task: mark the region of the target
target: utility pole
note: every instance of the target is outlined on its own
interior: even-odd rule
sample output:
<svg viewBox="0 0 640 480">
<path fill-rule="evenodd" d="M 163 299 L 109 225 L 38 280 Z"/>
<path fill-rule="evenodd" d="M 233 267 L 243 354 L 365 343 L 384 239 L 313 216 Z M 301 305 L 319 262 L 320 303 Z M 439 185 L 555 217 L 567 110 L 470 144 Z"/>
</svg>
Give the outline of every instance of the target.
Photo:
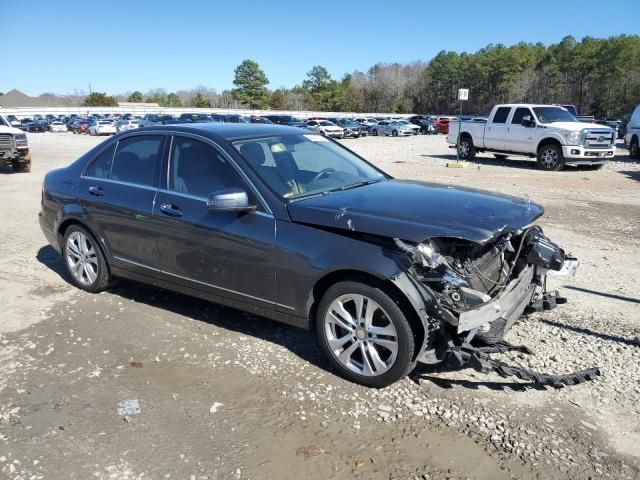
<svg viewBox="0 0 640 480">
<path fill-rule="evenodd" d="M 467 89 L 458 89 L 458 99 L 460 103 L 460 111 L 458 121 L 458 132 L 456 146 L 456 163 L 448 163 L 446 167 L 453 168 L 464 168 L 468 166 L 468 163 L 464 161 L 460 163 L 460 146 L 461 126 L 463 110 L 463 102 L 468 100 L 469 90 Z"/>
</svg>

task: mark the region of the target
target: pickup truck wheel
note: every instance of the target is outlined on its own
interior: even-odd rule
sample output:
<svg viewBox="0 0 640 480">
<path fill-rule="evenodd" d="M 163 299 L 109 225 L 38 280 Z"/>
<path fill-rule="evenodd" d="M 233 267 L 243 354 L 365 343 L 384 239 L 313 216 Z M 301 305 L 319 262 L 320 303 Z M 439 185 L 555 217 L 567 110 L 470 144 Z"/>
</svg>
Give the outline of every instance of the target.
<svg viewBox="0 0 640 480">
<path fill-rule="evenodd" d="M 461 137 L 458 149 L 459 149 L 459 155 L 460 159 L 467 160 L 472 160 L 475 156 L 476 153 L 474 144 L 472 139 L 468 136 Z"/>
<path fill-rule="evenodd" d="M 75 286 L 83 290 L 94 293 L 99 292 L 107 288 L 111 282 L 111 275 L 105 258 L 96 240 L 90 232 L 80 225 L 75 224 L 66 229 L 63 242 L 63 259 L 66 270 Z"/>
<path fill-rule="evenodd" d="M 365 281 L 343 281 L 335 284 L 329 288 L 322 298 L 317 311 L 316 329 L 321 349 L 335 370 L 346 379 L 368 387 L 383 388 L 405 377 L 415 365 L 413 359 L 415 348 L 414 333 L 401 304 L 395 301 L 385 290 L 383 285 Z"/>
<path fill-rule="evenodd" d="M 546 144 L 539 149 L 537 157 L 537 164 L 542 170 L 555 171 L 562 170 L 565 165 L 565 159 L 564 159 L 561 147 L 554 144 Z"/>
<path fill-rule="evenodd" d="M 31 161 L 30 158 L 28 162 L 15 162 L 12 164 L 13 168 L 14 171 L 18 173 L 26 173 L 31 171 Z"/>
<path fill-rule="evenodd" d="M 639 143 L 637 137 L 634 136 L 631 141 L 629 147 L 630 157 L 636 159 L 640 158 L 640 150 Z"/>
</svg>

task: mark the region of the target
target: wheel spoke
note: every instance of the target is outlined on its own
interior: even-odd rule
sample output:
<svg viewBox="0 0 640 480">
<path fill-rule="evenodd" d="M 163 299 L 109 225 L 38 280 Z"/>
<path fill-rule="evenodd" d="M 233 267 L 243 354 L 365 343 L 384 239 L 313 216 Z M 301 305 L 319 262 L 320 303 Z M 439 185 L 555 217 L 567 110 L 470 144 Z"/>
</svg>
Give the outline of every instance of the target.
<svg viewBox="0 0 640 480">
<path fill-rule="evenodd" d="M 355 342 L 338 355 L 338 359 L 345 365 L 347 365 L 351 362 L 351 358 L 352 354 L 356 351 L 357 348 L 359 348 L 359 343 Z"/>
<path fill-rule="evenodd" d="M 376 326 L 372 326 L 368 328 L 368 333 L 378 336 L 389 336 L 394 337 L 396 336 L 396 332 L 392 325 L 390 324 L 384 327 Z"/>
<path fill-rule="evenodd" d="M 83 265 L 81 261 L 77 261 L 72 267 L 75 275 L 77 279 L 82 279 L 82 277 Z"/>
<path fill-rule="evenodd" d="M 334 339 L 329 339 L 329 344 L 331 348 L 333 351 L 337 351 L 343 347 L 347 342 L 353 339 L 353 334 L 349 333 L 340 338 Z"/>
<path fill-rule="evenodd" d="M 367 299 L 367 303 L 366 305 L 364 319 L 365 327 L 369 332 L 372 324 L 373 317 L 376 311 L 380 308 L 378 304 L 371 299 Z"/>
<path fill-rule="evenodd" d="M 362 360 L 363 366 L 363 374 L 367 376 L 372 376 L 375 372 L 371 364 L 371 361 L 368 356 L 367 348 L 362 342 L 360 345 L 361 354 L 363 361 Z"/>
<path fill-rule="evenodd" d="M 373 338 L 369 340 L 376 345 L 379 345 L 386 348 L 387 349 L 394 355 L 398 352 L 397 351 L 398 346 L 396 341 L 394 340 L 389 340 L 377 338 Z"/>
<path fill-rule="evenodd" d="M 355 329 L 350 319 L 347 321 L 341 317 L 334 311 L 333 310 L 330 314 L 336 324 L 340 327 L 352 333 Z"/>
<path fill-rule="evenodd" d="M 387 366 L 385 362 L 381 359 L 379 353 L 373 344 L 368 344 L 367 349 L 372 360 L 373 367 L 377 373 L 381 373 L 383 371 L 387 370 Z"/>
<path fill-rule="evenodd" d="M 358 324 L 362 319 L 363 309 L 364 297 L 360 295 L 354 295 L 352 299 L 355 305 L 356 309 L 355 316 L 356 324 Z"/>
<path fill-rule="evenodd" d="M 84 272 L 86 276 L 89 283 L 93 283 L 95 280 L 96 276 L 97 276 L 95 271 L 93 270 L 88 262 L 84 262 Z"/>
<path fill-rule="evenodd" d="M 81 254 L 78 245 L 74 242 L 69 241 L 67 244 L 67 252 L 71 254 L 76 258 L 80 258 Z"/>
</svg>

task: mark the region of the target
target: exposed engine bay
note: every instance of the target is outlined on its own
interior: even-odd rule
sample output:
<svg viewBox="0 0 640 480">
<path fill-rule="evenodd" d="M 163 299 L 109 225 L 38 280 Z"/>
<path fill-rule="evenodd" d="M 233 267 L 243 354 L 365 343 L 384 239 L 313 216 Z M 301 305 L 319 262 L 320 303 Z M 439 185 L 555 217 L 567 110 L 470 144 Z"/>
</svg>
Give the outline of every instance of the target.
<svg viewBox="0 0 640 480">
<path fill-rule="evenodd" d="M 481 371 L 495 370 L 504 375 L 514 375 L 548 384 L 572 384 L 587 380 L 600 373 L 595 369 L 561 377 L 545 375 L 499 364 L 490 360 L 486 354 L 511 350 L 530 352 L 526 347 L 515 347 L 504 341 L 504 336 L 522 314 L 552 309 L 567 301 L 556 292 L 548 292 L 546 288 L 547 274 L 574 275 L 579 262 L 545 236 L 540 226 L 531 226 L 514 232 L 502 231 L 482 245 L 460 239 L 444 238 L 430 239 L 414 246 L 395 237 L 394 242 L 410 258 L 412 265 L 408 273 L 415 283 L 423 287 L 430 331 L 420 361 L 424 363 L 436 363 L 452 360 L 460 366 L 468 364 Z"/>
</svg>

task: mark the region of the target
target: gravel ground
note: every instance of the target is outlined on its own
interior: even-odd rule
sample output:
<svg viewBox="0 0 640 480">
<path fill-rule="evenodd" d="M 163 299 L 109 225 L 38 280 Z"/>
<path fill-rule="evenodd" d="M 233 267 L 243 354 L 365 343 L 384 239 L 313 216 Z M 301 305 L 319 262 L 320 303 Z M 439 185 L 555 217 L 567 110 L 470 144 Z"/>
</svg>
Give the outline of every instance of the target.
<svg viewBox="0 0 640 480">
<path fill-rule="evenodd" d="M 29 175 L 0 170 L 0 201 L 8 206 L 0 233 L 0 267 L 0 302 L 7 307 L 0 328 L 0 478 L 98 478 L 111 479 L 156 478 L 202 479 L 306 477 L 310 479 L 346 478 L 380 479 L 501 478 L 640 478 L 640 256 L 640 163 L 630 160 L 625 149 L 600 172 L 575 169 L 554 173 L 540 172 L 526 159 L 500 160 L 482 154 L 466 169 L 446 169 L 453 157 L 442 136 L 348 139 L 343 143 L 397 177 L 466 185 L 529 197 L 547 208 L 542 222 L 545 232 L 581 259 L 576 278 L 554 277 L 550 287 L 560 289 L 571 302 L 547 314 L 525 318 L 510 332 L 509 341 L 533 348 L 534 355 L 508 354 L 501 359 L 546 372 L 564 372 L 595 366 L 603 368 L 604 376 L 592 382 L 560 390 L 535 388 L 517 381 L 467 370 L 452 371 L 419 366 L 413 376 L 384 390 L 368 390 L 331 375 L 311 334 L 219 306 L 127 281 L 110 291 L 93 296 L 74 289 L 65 281 L 60 258 L 45 242 L 37 224 L 41 178 L 46 171 L 69 163 L 101 139 L 69 134 L 30 134 L 35 168 Z M 119 402 L 138 399 L 141 412 L 118 415 Z"/>
</svg>

